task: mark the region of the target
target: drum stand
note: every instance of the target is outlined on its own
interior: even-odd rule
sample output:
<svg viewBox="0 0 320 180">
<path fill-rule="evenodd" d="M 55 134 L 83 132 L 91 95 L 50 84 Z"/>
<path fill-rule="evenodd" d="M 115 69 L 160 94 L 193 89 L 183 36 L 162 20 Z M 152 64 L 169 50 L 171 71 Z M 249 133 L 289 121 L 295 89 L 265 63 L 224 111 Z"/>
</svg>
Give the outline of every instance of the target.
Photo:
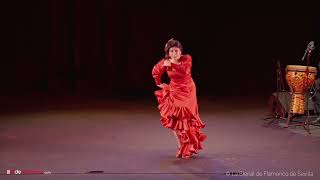
<svg viewBox="0 0 320 180">
<path fill-rule="evenodd" d="M 295 126 L 293 127 L 299 126 L 303 126 L 303 128 L 309 133 L 307 134 L 311 134 L 309 126 L 310 124 L 309 117 L 310 119 L 310 114 L 308 108 L 308 104 L 309 104 L 307 101 L 307 114 L 306 118 L 303 122 L 291 123 L 290 122 L 294 119 L 294 115 L 296 115 L 291 112 L 289 112 L 286 124 L 284 127 L 284 128 L 288 128 L 290 126 Z"/>
<path fill-rule="evenodd" d="M 281 92 L 284 92 L 284 84 L 281 72 L 281 69 L 279 59 L 277 62 L 277 73 L 276 96 L 276 107 L 274 114 L 273 112 L 271 117 L 264 118 L 264 120 L 271 119 L 266 125 L 274 124 L 278 124 L 279 122 L 279 120 L 286 120 L 286 118 L 281 116 L 277 108 L 279 108 L 280 105 L 279 100 L 279 92 L 281 88 Z"/>
</svg>

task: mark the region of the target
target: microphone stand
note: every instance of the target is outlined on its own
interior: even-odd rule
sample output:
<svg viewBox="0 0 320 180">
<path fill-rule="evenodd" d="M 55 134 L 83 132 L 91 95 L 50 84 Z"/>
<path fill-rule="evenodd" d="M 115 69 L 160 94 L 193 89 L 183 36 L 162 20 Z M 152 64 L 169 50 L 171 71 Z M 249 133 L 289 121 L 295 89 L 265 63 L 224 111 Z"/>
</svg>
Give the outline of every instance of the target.
<svg viewBox="0 0 320 180">
<path fill-rule="evenodd" d="M 279 59 L 277 62 L 277 73 L 276 80 L 277 78 L 276 87 L 276 104 L 274 107 L 272 102 L 272 109 L 271 111 L 273 112 L 271 117 L 264 118 L 266 119 L 264 120 L 268 119 L 272 119 L 266 124 L 268 125 L 273 124 L 277 124 L 279 123 L 279 119 L 284 120 L 287 118 L 284 118 L 285 114 L 284 110 L 282 105 L 280 105 L 279 94 L 280 90 L 282 92 L 286 91 L 284 89 L 284 84 L 281 72 L 281 69 Z"/>
<path fill-rule="evenodd" d="M 307 126 L 307 127 L 310 131 L 309 125 L 319 126 L 320 125 L 316 123 L 319 123 L 320 117 L 320 116 L 319 114 L 316 120 L 316 122 L 312 122 L 310 123 L 309 119 L 310 115 L 309 117 L 309 112 L 308 110 L 308 115 L 306 121 L 305 119 L 304 125 Z M 307 63 L 309 62 L 309 58 L 311 51 L 312 50 L 310 50 L 307 57 Z M 313 100 L 315 112 L 317 113 L 317 110 L 315 106 L 317 105 L 315 105 L 316 101 L 314 100 Z M 317 93 L 316 91 L 318 90 L 315 88 L 314 89 L 315 92 L 313 93 Z M 307 104 L 307 110 L 308 108 L 308 102 Z"/>
<path fill-rule="evenodd" d="M 303 126 L 308 133 L 311 134 L 310 132 L 309 123 L 309 118 L 310 116 L 309 109 L 308 105 L 309 107 L 309 94 L 307 93 L 306 96 L 307 100 L 306 105 L 307 114 L 307 118 L 305 120 L 303 124 Z M 307 84 L 308 86 L 309 74 L 309 62 L 311 51 L 310 49 L 307 56 L 307 67 L 306 74 L 307 76 L 305 84 Z M 308 88 L 308 91 L 306 91 L 308 92 L 310 88 Z"/>
</svg>

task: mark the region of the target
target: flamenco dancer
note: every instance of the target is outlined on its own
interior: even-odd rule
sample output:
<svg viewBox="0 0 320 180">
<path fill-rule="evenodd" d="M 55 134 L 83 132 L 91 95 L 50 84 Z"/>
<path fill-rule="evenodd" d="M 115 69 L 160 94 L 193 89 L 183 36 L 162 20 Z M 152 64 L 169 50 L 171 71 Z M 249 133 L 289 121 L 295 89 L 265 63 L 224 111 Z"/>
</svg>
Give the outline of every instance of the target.
<svg viewBox="0 0 320 180">
<path fill-rule="evenodd" d="M 201 142 L 205 140 L 206 136 L 199 130 L 205 127 L 205 125 L 201 120 L 199 116 L 196 92 L 196 87 L 191 74 L 192 62 L 192 58 L 189 54 L 182 55 L 183 50 L 182 45 L 178 40 L 170 39 L 166 44 L 164 49 L 165 53 L 165 57 L 158 62 L 153 68 L 152 75 L 155 80 L 157 86 L 162 89 L 155 91 L 155 95 L 159 104 L 158 109 L 160 112 L 161 122 L 164 127 L 171 129 L 178 142 L 178 150 L 176 154 L 176 158 L 190 158 L 191 155 L 196 154 L 202 149 Z M 166 71 L 170 79 L 169 85 L 161 82 L 161 77 L 165 71 Z"/>
</svg>

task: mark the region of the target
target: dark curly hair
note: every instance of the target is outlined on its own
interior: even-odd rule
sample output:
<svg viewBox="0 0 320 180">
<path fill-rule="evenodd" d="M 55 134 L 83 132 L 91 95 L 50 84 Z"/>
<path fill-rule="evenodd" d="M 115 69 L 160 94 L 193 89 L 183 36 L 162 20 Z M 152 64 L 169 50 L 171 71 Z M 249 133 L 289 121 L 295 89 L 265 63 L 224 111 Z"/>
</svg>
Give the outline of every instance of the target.
<svg viewBox="0 0 320 180">
<path fill-rule="evenodd" d="M 179 48 L 181 51 L 182 53 L 183 49 L 182 45 L 178 40 L 174 40 L 172 37 L 165 45 L 164 52 L 165 50 L 165 56 L 167 57 L 169 56 L 169 52 L 170 48 L 175 47 Z"/>
</svg>

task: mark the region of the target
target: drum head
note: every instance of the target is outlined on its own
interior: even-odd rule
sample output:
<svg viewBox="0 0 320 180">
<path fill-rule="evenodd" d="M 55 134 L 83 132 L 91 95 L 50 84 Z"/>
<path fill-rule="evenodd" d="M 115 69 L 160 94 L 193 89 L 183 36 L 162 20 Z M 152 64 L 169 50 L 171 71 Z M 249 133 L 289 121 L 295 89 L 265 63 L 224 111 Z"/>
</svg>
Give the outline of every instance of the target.
<svg viewBox="0 0 320 180">
<path fill-rule="evenodd" d="M 308 71 L 311 72 L 316 73 L 317 71 L 316 67 L 310 66 L 293 65 L 292 65 L 287 65 L 286 68 L 287 71 L 292 71 L 305 72 L 307 71 L 307 67 L 308 67 Z"/>
</svg>

